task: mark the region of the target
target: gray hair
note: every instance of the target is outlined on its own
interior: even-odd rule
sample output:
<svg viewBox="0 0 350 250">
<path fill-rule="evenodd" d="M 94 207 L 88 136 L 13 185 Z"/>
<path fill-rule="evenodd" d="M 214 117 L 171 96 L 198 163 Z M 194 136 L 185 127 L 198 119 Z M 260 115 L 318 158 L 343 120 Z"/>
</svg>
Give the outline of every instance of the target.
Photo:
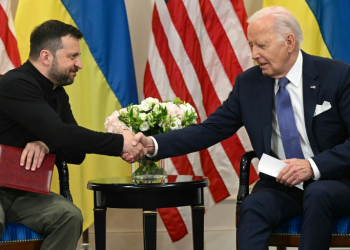
<svg viewBox="0 0 350 250">
<path fill-rule="evenodd" d="M 275 18 L 274 23 L 275 28 L 277 32 L 277 35 L 280 41 L 284 41 L 285 37 L 288 33 L 292 33 L 295 35 L 297 48 L 300 49 L 300 45 L 303 41 L 303 36 L 301 28 L 299 23 L 292 13 L 284 7 L 276 6 L 271 6 L 262 9 L 254 13 L 247 21 L 250 24 L 254 22 L 267 17 L 271 17 L 271 16 Z"/>
</svg>

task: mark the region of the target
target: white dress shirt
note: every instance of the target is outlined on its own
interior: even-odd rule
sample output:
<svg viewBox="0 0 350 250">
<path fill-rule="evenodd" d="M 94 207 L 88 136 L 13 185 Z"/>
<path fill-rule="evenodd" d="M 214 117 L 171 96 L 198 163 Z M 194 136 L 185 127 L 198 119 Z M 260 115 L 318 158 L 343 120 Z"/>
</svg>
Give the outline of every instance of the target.
<svg viewBox="0 0 350 250">
<path fill-rule="evenodd" d="M 303 92 L 302 69 L 303 59 L 301 51 L 299 51 L 298 57 L 296 62 L 286 76 L 290 82 L 286 86 L 287 92 L 288 90 L 290 96 L 299 137 L 304 158 L 309 160 L 314 173 L 314 179 L 317 180 L 320 178 L 320 173 L 318 168 L 313 160 L 311 159 L 314 155 L 309 142 L 306 131 L 304 115 L 303 96 Z M 284 151 L 281 137 L 277 117 L 275 103 L 273 107 L 272 126 L 271 149 L 274 154 L 280 159 L 286 159 Z M 275 96 L 278 91 L 279 87 L 278 83 L 279 79 L 275 79 L 275 85 L 274 90 Z"/>
</svg>

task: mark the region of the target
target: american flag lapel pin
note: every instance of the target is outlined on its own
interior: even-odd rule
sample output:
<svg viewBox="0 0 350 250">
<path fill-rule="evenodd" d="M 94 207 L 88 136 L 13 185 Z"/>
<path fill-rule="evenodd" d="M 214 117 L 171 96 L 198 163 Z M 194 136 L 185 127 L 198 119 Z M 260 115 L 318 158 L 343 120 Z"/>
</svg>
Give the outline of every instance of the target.
<svg viewBox="0 0 350 250">
<path fill-rule="evenodd" d="M 312 89 L 316 89 L 316 86 L 315 85 L 311 85 L 310 88 Z"/>
</svg>

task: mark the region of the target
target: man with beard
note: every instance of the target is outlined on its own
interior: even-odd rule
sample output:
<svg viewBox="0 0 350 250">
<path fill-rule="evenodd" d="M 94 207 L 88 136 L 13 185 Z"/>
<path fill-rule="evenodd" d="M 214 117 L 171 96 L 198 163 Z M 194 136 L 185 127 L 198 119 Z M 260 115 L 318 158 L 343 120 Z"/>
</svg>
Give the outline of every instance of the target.
<svg viewBox="0 0 350 250">
<path fill-rule="evenodd" d="M 141 159 L 146 152 L 142 145 L 132 146 L 131 141 L 134 135 L 132 132 L 127 132 L 122 135 L 98 132 L 92 131 L 77 125 L 71 110 L 68 97 L 63 86 L 72 84 L 78 70 L 82 69 L 79 41 L 84 35 L 76 28 L 56 20 L 50 20 L 35 28 L 31 35 L 29 60 L 18 68 L 8 72 L 0 80 L 0 144 L 24 148 L 20 162 L 27 170 L 38 171 L 42 161 L 47 153 L 54 153 L 58 159 L 64 160 L 69 163 L 79 164 L 84 160 L 86 152 L 114 156 L 120 156 L 122 152 L 127 152 Z M 45 236 L 41 249 L 64 249 L 71 250 L 76 249 L 77 243 L 81 234 L 83 218 L 81 212 L 74 204 L 57 194 L 44 195 L 0 187 L 0 238 L 3 232 L 5 221 L 21 223 Z"/>
</svg>

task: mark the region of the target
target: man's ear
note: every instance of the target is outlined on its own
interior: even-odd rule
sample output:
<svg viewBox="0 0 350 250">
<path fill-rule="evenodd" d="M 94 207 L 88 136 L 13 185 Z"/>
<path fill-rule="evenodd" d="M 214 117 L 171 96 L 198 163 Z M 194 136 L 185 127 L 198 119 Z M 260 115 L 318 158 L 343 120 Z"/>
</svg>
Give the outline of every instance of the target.
<svg viewBox="0 0 350 250">
<path fill-rule="evenodd" d="M 288 53 L 291 53 L 294 49 L 296 45 L 296 41 L 295 37 L 293 33 L 288 33 L 285 38 L 286 46 L 287 44 Z"/>
<path fill-rule="evenodd" d="M 51 52 L 48 50 L 42 50 L 39 57 L 41 62 L 42 62 L 42 64 L 46 66 L 50 66 L 53 60 L 53 56 Z"/>
</svg>

